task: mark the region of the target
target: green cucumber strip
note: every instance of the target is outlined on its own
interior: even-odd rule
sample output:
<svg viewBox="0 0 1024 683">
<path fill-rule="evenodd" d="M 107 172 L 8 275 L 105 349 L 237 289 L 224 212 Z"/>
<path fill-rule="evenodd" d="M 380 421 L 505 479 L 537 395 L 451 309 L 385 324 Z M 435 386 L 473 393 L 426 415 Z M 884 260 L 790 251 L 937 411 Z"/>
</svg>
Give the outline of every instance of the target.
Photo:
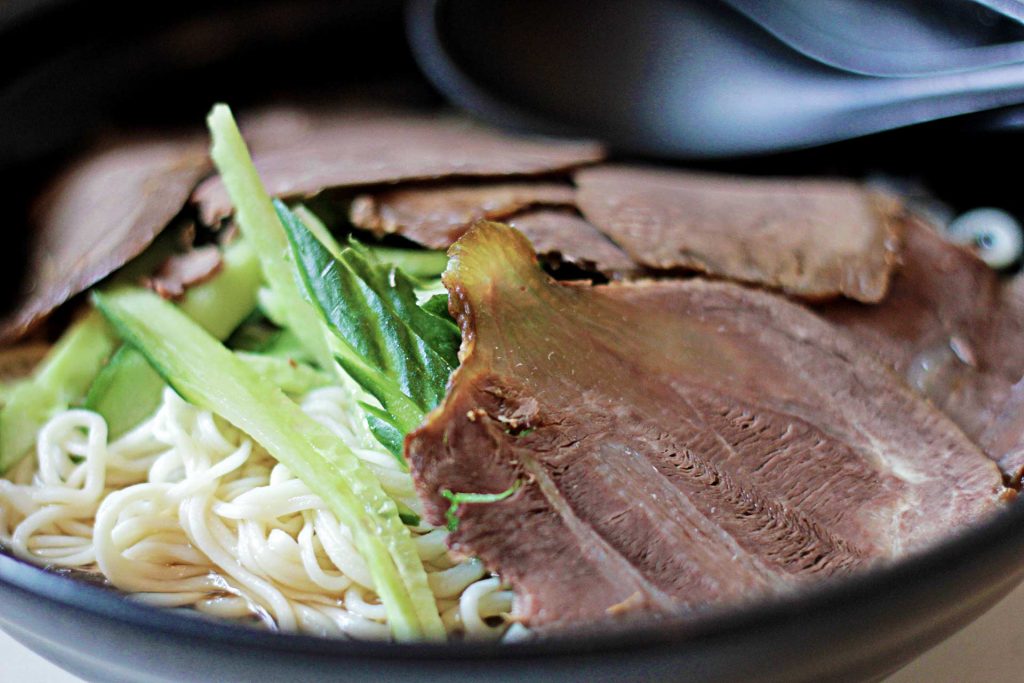
<svg viewBox="0 0 1024 683">
<path fill-rule="evenodd" d="M 304 412 L 296 404 L 175 307 L 147 290 L 121 288 L 93 295 L 97 306 L 114 326 L 123 339 L 141 351 L 166 380 L 183 398 L 202 408 L 212 411 L 248 434 L 311 488 L 352 532 L 353 540 L 373 574 L 376 590 L 385 608 L 396 640 L 444 639 L 445 633 L 426 574 L 407 528 L 401 521 L 396 503 L 386 495 L 375 477 L 343 442 Z"/>
<path fill-rule="evenodd" d="M 312 365 L 316 361 L 312 356 L 302 345 L 300 340 L 290 330 L 284 329 L 278 332 L 258 353 L 292 360 Z"/>
<path fill-rule="evenodd" d="M 154 371 L 144 356 L 131 346 L 121 346 L 99 374 L 90 388 L 85 401 L 85 407 L 103 416 L 107 424 L 109 439 L 117 438 L 143 422 L 157 410 L 161 402 L 163 389 L 166 385 L 160 375 Z"/>
<path fill-rule="evenodd" d="M 445 271 L 448 261 L 446 251 L 407 249 L 408 248 L 377 246 L 368 247 L 379 260 L 397 267 L 410 276 L 417 279 L 434 279 L 438 277 Z"/>
<path fill-rule="evenodd" d="M 180 304 L 182 311 L 218 339 L 224 340 L 251 314 L 256 305 L 256 298 L 261 279 L 260 264 L 255 252 L 244 240 L 236 240 L 223 249 L 221 270 L 212 279 L 187 290 Z M 138 351 L 127 347 L 122 347 L 98 375 L 89 389 L 84 406 L 98 413 L 107 421 L 110 438 L 116 438 L 138 425 L 153 413 L 160 404 L 165 383 Z"/>
<path fill-rule="evenodd" d="M 222 253 L 222 268 L 211 280 L 187 289 L 179 305 L 183 312 L 219 340 L 227 339 L 234 330 L 253 313 L 257 303 L 257 293 L 262 280 L 260 261 L 252 245 L 244 239 L 238 239 L 225 246 Z"/>
<path fill-rule="evenodd" d="M 313 389 L 326 386 L 332 383 L 333 379 L 324 373 L 309 366 L 284 358 L 262 354 L 256 354 L 237 350 L 234 354 L 263 379 L 270 382 L 286 393 L 297 395 L 304 394 Z"/>
<path fill-rule="evenodd" d="M 271 289 L 275 312 L 281 315 L 283 324 L 298 337 L 324 370 L 332 369 L 333 363 L 318 316 L 301 294 L 294 277 L 294 265 L 290 262 L 288 243 L 274 208 L 253 164 L 250 155 L 229 108 L 223 104 L 216 104 L 206 120 L 212 137 L 211 155 L 235 208 L 235 220 L 242 234 L 259 256 L 265 280 Z"/>
<path fill-rule="evenodd" d="M 109 326 L 96 311 L 92 311 L 71 325 L 42 361 L 32 376 L 11 391 L 0 414 L 0 475 L 28 453 L 36 441 L 38 430 L 53 416 L 81 399 L 115 348 L 116 340 Z"/>
</svg>

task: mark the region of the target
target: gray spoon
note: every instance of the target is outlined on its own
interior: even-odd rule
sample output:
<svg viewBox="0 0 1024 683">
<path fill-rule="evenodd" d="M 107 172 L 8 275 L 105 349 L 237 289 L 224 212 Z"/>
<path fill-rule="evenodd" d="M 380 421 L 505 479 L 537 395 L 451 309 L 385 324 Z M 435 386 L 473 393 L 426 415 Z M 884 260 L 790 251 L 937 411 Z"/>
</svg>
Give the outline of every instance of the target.
<svg viewBox="0 0 1024 683">
<path fill-rule="evenodd" d="M 455 103 L 501 124 L 553 132 L 581 133 L 605 138 L 622 150 L 674 158 L 710 158 L 769 153 L 812 146 L 930 121 L 1024 104 L 1024 6 L 1014 0 L 908 2 L 869 0 L 780 0 L 760 3 L 743 0 L 635 0 L 630 2 L 561 0 L 414 0 L 408 5 L 407 26 L 414 54 L 431 81 Z"/>
</svg>

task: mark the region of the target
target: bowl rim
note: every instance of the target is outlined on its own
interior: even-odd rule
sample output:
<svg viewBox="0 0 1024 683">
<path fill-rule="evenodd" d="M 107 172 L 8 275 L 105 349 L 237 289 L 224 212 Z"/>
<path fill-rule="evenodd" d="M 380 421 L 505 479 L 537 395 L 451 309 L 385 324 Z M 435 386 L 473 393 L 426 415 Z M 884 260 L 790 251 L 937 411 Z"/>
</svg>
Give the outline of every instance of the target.
<svg viewBox="0 0 1024 683">
<path fill-rule="evenodd" d="M 713 610 L 699 616 L 634 623 L 603 629 L 573 631 L 510 643 L 473 641 L 450 641 L 443 643 L 356 640 L 267 631 L 212 617 L 146 605 L 115 589 L 93 585 L 12 556 L 6 548 L 0 547 L 0 587 L 13 587 L 42 599 L 145 630 L 261 649 L 346 658 L 417 660 L 554 658 L 592 653 L 637 652 L 730 638 L 746 633 L 762 632 L 817 615 L 832 615 L 895 598 L 928 578 L 951 577 L 977 563 L 1008 555 L 1016 560 L 1017 573 L 1007 578 L 1015 585 L 1024 579 L 1024 496 L 1018 496 L 992 517 L 896 562 L 836 580 L 827 580 L 786 595 Z M 990 572 L 1004 568 L 1006 563 L 990 562 Z"/>
</svg>

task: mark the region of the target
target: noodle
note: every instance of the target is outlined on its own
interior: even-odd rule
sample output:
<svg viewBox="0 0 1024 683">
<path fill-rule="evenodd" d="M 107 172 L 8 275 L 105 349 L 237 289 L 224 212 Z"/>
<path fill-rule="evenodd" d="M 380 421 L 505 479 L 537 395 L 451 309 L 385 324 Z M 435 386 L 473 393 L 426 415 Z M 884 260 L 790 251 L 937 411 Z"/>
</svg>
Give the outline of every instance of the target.
<svg viewBox="0 0 1024 683">
<path fill-rule="evenodd" d="M 21 558 L 39 564 L 101 573 L 111 584 L 147 604 L 173 608 L 191 608 L 213 616 L 244 621 L 273 630 L 319 635 L 382 639 L 390 637 L 385 611 L 374 591 L 367 565 L 354 547 L 350 533 L 308 488 L 248 437 L 216 417 L 189 404 L 167 388 L 158 411 L 145 423 L 111 443 L 101 416 L 82 409 L 67 410 L 55 416 L 39 431 L 35 458 L 26 458 L 0 481 L 0 542 Z M 445 531 L 423 524 L 411 529 L 447 631 L 470 639 L 499 638 L 505 632 L 513 595 L 475 559 L 456 561 L 446 553 Z M 372 438 L 349 391 L 339 387 L 316 389 L 303 398 L 302 409 L 346 442 L 378 478 L 388 495 L 413 510 L 420 507 L 410 475 Z"/>
</svg>

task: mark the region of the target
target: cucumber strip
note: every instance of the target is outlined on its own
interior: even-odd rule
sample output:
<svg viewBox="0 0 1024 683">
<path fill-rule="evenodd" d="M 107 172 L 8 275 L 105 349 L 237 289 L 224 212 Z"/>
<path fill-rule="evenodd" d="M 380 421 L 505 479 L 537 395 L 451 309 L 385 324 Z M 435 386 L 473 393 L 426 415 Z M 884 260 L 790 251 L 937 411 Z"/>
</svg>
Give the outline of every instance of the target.
<svg viewBox="0 0 1024 683">
<path fill-rule="evenodd" d="M 162 400 L 162 392 L 166 382 L 154 371 L 144 356 L 131 346 L 121 346 L 96 378 L 86 396 L 85 407 L 101 415 L 107 423 L 109 439 L 115 439 L 140 424 L 157 410 Z"/>
<path fill-rule="evenodd" d="M 427 578 L 410 534 L 400 518 L 396 503 L 387 496 L 374 476 L 342 441 L 305 413 L 295 403 L 167 301 L 146 290 L 123 288 L 93 295 L 97 306 L 126 341 L 139 349 L 180 395 L 194 404 L 214 412 L 251 436 L 312 489 L 352 532 L 353 540 L 373 574 L 376 590 L 385 608 L 396 640 L 444 639 L 445 634 Z"/>
<path fill-rule="evenodd" d="M 312 364 L 316 361 L 302 345 L 300 340 L 290 330 L 284 329 L 278 332 L 265 346 L 256 352 L 261 354 L 284 358 L 308 364 Z"/>
<path fill-rule="evenodd" d="M 299 203 L 291 211 L 336 259 L 341 257 L 342 248 L 323 222 L 311 211 L 305 206 Z M 279 216 L 282 211 L 278 209 Z"/>
<path fill-rule="evenodd" d="M 227 339 L 236 328 L 252 314 L 257 304 L 257 293 L 262 280 L 260 261 L 252 245 L 243 238 L 232 242 L 224 248 L 222 255 L 223 263 L 221 270 L 211 280 L 188 289 L 179 305 L 183 312 L 219 340 Z"/>
<path fill-rule="evenodd" d="M 0 415 L 0 475 L 29 452 L 35 442 L 39 428 L 55 414 L 81 399 L 115 348 L 116 340 L 110 328 L 97 312 L 91 311 L 70 327 L 43 360 L 31 378 L 20 384 L 11 391 Z"/>
<path fill-rule="evenodd" d="M 447 267 L 448 259 L 446 251 L 408 249 L 399 247 L 367 246 L 379 260 L 399 268 L 406 274 L 418 279 L 432 279 L 440 277 Z"/>
<path fill-rule="evenodd" d="M 286 393 L 298 395 L 304 394 L 313 389 L 326 386 L 332 383 L 332 378 L 324 373 L 307 365 L 291 361 L 285 358 L 240 351 L 236 351 L 235 355 L 262 378 L 270 382 Z"/>
<path fill-rule="evenodd" d="M 223 340 L 254 311 L 261 275 L 259 260 L 251 247 L 243 240 L 238 240 L 225 247 L 222 257 L 222 269 L 209 281 L 188 289 L 180 305 L 182 311 L 217 338 Z M 128 347 L 122 347 L 96 377 L 86 396 L 85 407 L 103 416 L 107 423 L 110 438 L 116 438 L 139 424 L 153 413 L 160 404 L 164 382 L 139 352 Z"/>
<path fill-rule="evenodd" d="M 212 139 L 211 155 L 235 208 L 235 220 L 242 234 L 251 244 L 259 256 L 265 280 L 271 289 L 275 312 L 280 314 L 285 327 L 291 329 L 313 356 L 322 369 L 329 370 L 335 367 L 318 316 L 302 295 L 294 276 L 295 269 L 290 260 L 288 242 L 275 210 L 252 162 L 250 155 L 229 108 L 222 103 L 214 106 L 207 120 Z"/>
</svg>

